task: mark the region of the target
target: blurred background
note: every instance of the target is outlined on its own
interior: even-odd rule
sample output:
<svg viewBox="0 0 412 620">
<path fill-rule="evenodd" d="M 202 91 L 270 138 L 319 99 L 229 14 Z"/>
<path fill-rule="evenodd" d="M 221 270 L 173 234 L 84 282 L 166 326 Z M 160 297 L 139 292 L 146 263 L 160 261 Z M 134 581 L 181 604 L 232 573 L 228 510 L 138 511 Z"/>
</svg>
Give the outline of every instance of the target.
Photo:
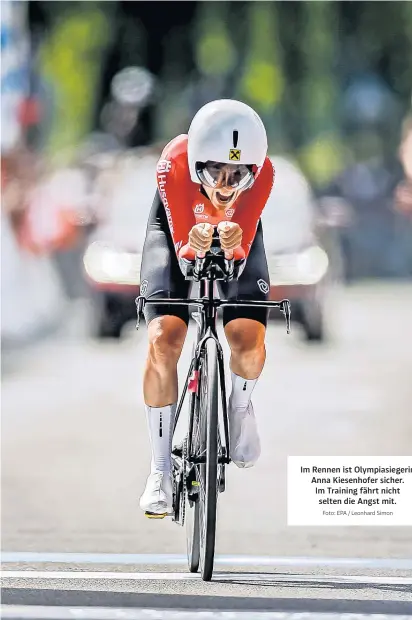
<svg viewBox="0 0 412 620">
<path fill-rule="evenodd" d="M 238 98 L 252 105 L 262 117 L 268 130 L 270 155 L 276 158 L 277 186 L 263 218 L 271 260 L 272 285 L 314 285 L 324 279 L 326 273 L 346 284 L 365 279 L 408 279 L 412 274 L 412 119 L 411 112 L 412 68 L 412 7 L 410 2 L 185 2 L 178 11 L 172 2 L 157 2 L 155 12 L 150 2 L 30 2 L 5 0 L 1 5 L 2 87 L 2 171 L 3 305 L 2 340 L 20 339 L 60 323 L 68 301 L 91 299 L 97 335 L 117 336 L 134 311 L 133 297 L 139 282 L 139 266 L 147 215 L 155 189 L 152 169 L 165 143 L 176 135 L 187 132 L 192 117 L 203 104 L 217 98 Z M 302 323 L 308 339 L 323 339 L 323 310 L 300 303 L 302 291 L 287 291 L 296 300 L 294 317 Z M 31 298 L 31 313 L 25 311 L 18 295 Z M 323 303 L 317 290 L 317 307 Z"/>
<path fill-rule="evenodd" d="M 277 171 L 274 189 L 263 218 L 273 298 L 290 297 L 295 328 L 287 338 L 273 316 L 268 329 L 268 363 L 255 395 L 263 410 L 269 401 L 289 419 L 259 413 L 267 447 L 259 470 L 234 473 L 230 505 L 241 499 L 246 475 L 253 495 L 276 472 L 278 493 L 284 493 L 286 454 L 407 454 L 412 440 L 410 413 L 412 229 L 412 2 L 269 2 L 1 1 L 1 180 L 3 406 L 3 542 L 9 548 L 139 549 L 157 547 L 183 550 L 180 539 L 170 542 L 170 524 L 160 538 L 138 513 L 137 500 L 150 462 L 140 385 L 146 351 L 146 331 L 133 332 L 141 255 L 149 210 L 155 191 L 155 164 L 166 142 L 186 130 L 201 105 L 216 98 L 238 98 L 254 107 L 264 120 L 269 135 L 269 152 Z M 272 550 L 265 533 L 288 554 L 299 543 L 300 552 L 404 555 L 410 543 L 398 527 L 373 536 L 363 528 L 334 528 L 333 535 L 310 527 L 292 535 L 286 528 L 284 507 L 273 500 L 273 513 L 255 527 L 245 512 L 233 531 L 228 514 L 221 521 L 228 550 L 240 531 L 246 551 Z M 107 495 L 108 480 L 115 485 L 122 484 Z"/>
</svg>

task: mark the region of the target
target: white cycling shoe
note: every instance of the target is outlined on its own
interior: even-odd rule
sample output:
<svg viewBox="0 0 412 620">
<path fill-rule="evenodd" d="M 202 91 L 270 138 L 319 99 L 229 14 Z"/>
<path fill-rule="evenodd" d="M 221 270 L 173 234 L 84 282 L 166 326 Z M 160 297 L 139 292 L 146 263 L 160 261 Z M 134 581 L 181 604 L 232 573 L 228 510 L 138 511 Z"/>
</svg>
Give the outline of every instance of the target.
<svg viewBox="0 0 412 620">
<path fill-rule="evenodd" d="M 248 468 L 253 466 L 259 458 L 261 451 L 260 439 L 258 434 L 257 425 L 251 401 L 246 409 L 232 409 L 229 400 L 229 429 L 230 451 L 230 456 L 233 462 L 240 468 Z"/>
<path fill-rule="evenodd" d="M 145 513 L 148 518 L 162 518 L 172 513 L 173 505 L 173 490 L 171 472 L 153 472 L 148 477 L 145 490 L 140 499 L 140 507 Z"/>
</svg>

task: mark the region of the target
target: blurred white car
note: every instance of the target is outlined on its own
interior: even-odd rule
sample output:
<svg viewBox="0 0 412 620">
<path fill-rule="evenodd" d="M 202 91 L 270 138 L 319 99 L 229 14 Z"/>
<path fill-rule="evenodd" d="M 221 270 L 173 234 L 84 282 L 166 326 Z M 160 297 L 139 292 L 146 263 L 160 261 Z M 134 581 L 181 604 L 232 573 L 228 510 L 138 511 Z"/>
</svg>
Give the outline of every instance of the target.
<svg viewBox="0 0 412 620">
<path fill-rule="evenodd" d="M 85 271 L 93 293 L 95 308 L 95 332 L 98 337 L 120 337 L 123 325 L 136 317 L 135 299 L 139 292 L 141 255 L 145 237 L 148 216 L 156 190 L 155 169 L 158 157 L 155 153 L 138 157 L 128 157 L 113 178 L 113 190 L 105 223 L 96 229 L 84 257 Z M 329 271 L 329 257 L 317 238 L 318 217 L 316 207 L 309 184 L 296 165 L 283 158 L 272 157 L 276 172 L 276 179 L 271 196 L 262 216 L 263 229 L 271 283 L 270 299 L 290 298 L 292 306 L 292 319 L 302 324 L 307 340 L 322 340 L 324 336 L 323 297 Z M 280 314 L 273 311 L 270 317 L 277 318 Z"/>
<path fill-rule="evenodd" d="M 292 162 L 282 157 L 271 157 L 275 170 L 275 182 L 271 195 L 262 215 L 263 231 L 270 278 L 270 299 L 275 300 L 287 298 L 291 301 L 292 320 L 299 322 L 303 327 L 307 340 L 324 340 L 324 295 L 330 271 L 330 259 L 321 239 L 330 235 L 328 226 L 321 225 L 317 206 L 309 184 L 299 168 Z M 271 310 L 271 318 L 277 318 L 279 313 Z M 332 246 L 330 242 L 324 245 Z"/>
<path fill-rule="evenodd" d="M 114 170 L 110 172 L 110 183 L 106 184 L 104 194 L 98 198 L 103 215 L 103 222 L 97 226 L 91 237 L 83 259 L 85 274 L 90 287 L 93 304 L 93 334 L 99 338 L 111 337 L 119 338 L 124 324 L 136 317 L 135 299 L 139 293 L 141 255 L 145 238 L 148 216 L 156 191 L 156 180 L 155 171 L 159 154 L 144 151 L 123 155 Z"/>
</svg>

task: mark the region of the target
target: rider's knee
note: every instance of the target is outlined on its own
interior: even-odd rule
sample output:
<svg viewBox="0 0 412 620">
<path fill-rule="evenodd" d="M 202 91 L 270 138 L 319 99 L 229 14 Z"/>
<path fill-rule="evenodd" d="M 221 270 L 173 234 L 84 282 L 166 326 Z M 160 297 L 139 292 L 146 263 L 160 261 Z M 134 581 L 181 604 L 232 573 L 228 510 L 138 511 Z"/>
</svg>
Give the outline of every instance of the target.
<svg viewBox="0 0 412 620">
<path fill-rule="evenodd" d="M 148 328 L 149 336 L 149 357 L 152 363 L 171 365 L 176 364 L 180 356 L 183 346 L 187 330 L 187 326 L 179 317 L 169 316 L 154 318 L 150 323 Z"/>
<path fill-rule="evenodd" d="M 225 327 L 225 331 L 232 353 L 245 353 L 258 350 L 264 347 L 265 333 L 265 328 L 263 324 L 254 320 L 244 318 L 240 318 L 229 322 Z"/>
</svg>

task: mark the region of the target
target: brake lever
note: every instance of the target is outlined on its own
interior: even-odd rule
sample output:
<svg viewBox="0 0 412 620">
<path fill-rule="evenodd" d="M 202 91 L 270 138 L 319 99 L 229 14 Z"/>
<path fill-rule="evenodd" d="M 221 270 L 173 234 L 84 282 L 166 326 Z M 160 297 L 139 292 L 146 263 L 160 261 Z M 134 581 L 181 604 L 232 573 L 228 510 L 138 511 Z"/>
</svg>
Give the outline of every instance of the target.
<svg viewBox="0 0 412 620">
<path fill-rule="evenodd" d="M 290 334 L 291 320 L 291 309 L 290 302 L 289 300 L 285 300 L 283 301 L 282 302 L 281 311 L 284 315 L 285 317 L 287 334 Z"/>
<path fill-rule="evenodd" d="M 137 311 L 136 330 L 138 330 L 140 325 L 140 316 L 143 312 L 146 300 L 147 299 L 143 296 L 138 296 L 135 300 Z"/>
</svg>

